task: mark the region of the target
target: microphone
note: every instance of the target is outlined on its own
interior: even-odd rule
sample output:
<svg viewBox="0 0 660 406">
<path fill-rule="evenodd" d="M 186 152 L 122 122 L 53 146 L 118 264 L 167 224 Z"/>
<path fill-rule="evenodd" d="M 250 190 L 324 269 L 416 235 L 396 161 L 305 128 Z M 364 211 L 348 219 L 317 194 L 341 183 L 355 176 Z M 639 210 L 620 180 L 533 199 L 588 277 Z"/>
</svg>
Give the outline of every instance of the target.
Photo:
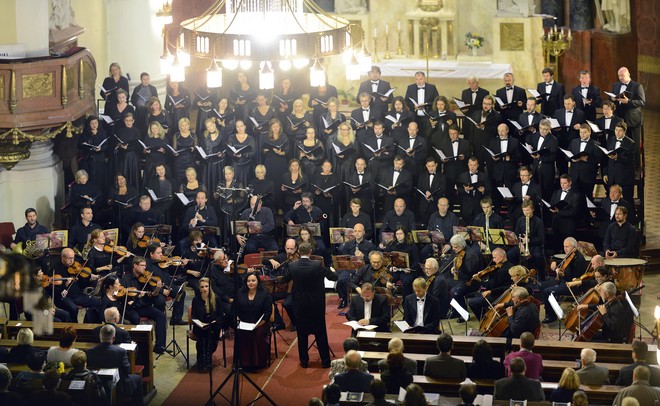
<svg viewBox="0 0 660 406">
<path fill-rule="evenodd" d="M 126 76 L 129 81 L 131 80 L 131 76 L 130 73 L 129 74 L 127 71 Z"/>
</svg>

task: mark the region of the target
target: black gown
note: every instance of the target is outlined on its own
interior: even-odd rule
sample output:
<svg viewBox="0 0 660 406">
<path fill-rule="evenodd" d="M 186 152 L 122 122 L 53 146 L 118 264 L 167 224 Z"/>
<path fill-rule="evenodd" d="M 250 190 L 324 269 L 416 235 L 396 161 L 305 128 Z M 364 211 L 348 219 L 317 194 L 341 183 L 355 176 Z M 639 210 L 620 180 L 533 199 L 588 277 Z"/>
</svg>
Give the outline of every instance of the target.
<svg viewBox="0 0 660 406">
<path fill-rule="evenodd" d="M 108 150 L 109 143 L 106 132 L 99 128 L 95 135 L 88 128 L 84 131 L 79 139 L 78 148 L 82 155 L 81 167 L 87 171 L 90 180 L 99 186 L 103 190 L 107 189 L 109 172 L 107 171 L 106 154 Z M 98 151 L 93 147 L 99 147 Z"/>
<path fill-rule="evenodd" d="M 302 142 L 296 142 L 294 156 L 300 160 L 303 171 L 308 177 L 313 177 L 320 169 L 321 162 L 325 159 L 325 147 L 322 141 L 316 139 L 313 146 L 307 146 Z"/>
<path fill-rule="evenodd" d="M 213 117 L 213 110 L 216 105 L 217 107 L 218 100 L 217 93 L 206 87 L 200 87 L 193 92 L 193 104 L 197 111 L 197 116 L 195 130 L 195 134 L 202 134 L 205 130 L 205 120 L 209 118 Z"/>
<path fill-rule="evenodd" d="M 266 323 L 252 331 L 236 329 L 236 339 L 239 343 L 239 351 L 242 366 L 246 368 L 263 368 L 268 365 L 270 354 L 269 340 L 270 330 L 270 316 L 272 312 L 272 300 L 270 295 L 263 289 L 258 289 L 253 300 L 249 300 L 247 291 L 243 290 L 239 291 L 236 301 L 237 309 L 237 313 L 239 320 L 249 323 L 256 323 L 261 317 Z"/>
<path fill-rule="evenodd" d="M 332 164 L 334 172 L 336 172 L 340 177 L 342 181 L 346 180 L 347 175 L 354 166 L 356 158 L 357 158 L 360 152 L 358 141 L 349 142 L 347 145 L 337 139 L 337 133 L 328 138 L 326 145 L 326 153 L 328 158 Z"/>
<path fill-rule="evenodd" d="M 100 97 L 106 101 L 105 108 L 106 109 L 112 105 L 117 103 L 117 89 L 124 89 L 129 95 L 129 83 L 127 78 L 121 75 L 119 79 L 120 80 L 116 81 L 111 77 L 106 77 L 104 80 L 102 85 L 105 90 L 110 92 L 110 94 L 106 96 L 102 90 L 100 90 Z"/>
<path fill-rule="evenodd" d="M 191 103 L 189 91 L 187 89 L 179 88 L 179 94 L 175 96 L 168 92 L 165 100 L 164 107 L 165 111 L 171 112 L 172 119 L 171 124 L 173 128 L 178 128 L 178 123 L 181 118 L 189 118 L 189 110 Z"/>
<path fill-rule="evenodd" d="M 225 159 L 223 154 L 222 156 L 213 156 L 206 159 L 202 160 L 202 173 L 203 171 L 202 181 L 208 191 L 214 191 L 216 186 L 221 179 L 223 179 L 222 172 Z M 216 154 L 225 150 L 224 142 L 220 134 L 214 140 L 207 132 L 204 137 L 201 147 L 207 155 L 212 154 Z"/>
<path fill-rule="evenodd" d="M 274 198 L 275 190 L 273 181 L 268 179 L 262 179 L 252 178 L 248 184 L 248 188 L 252 189 L 252 195 L 258 195 L 262 197 L 262 205 L 266 207 L 273 208 L 274 203 Z"/>
<path fill-rule="evenodd" d="M 235 118 L 247 119 L 247 115 L 254 107 L 254 101 L 257 95 L 257 90 L 250 86 L 247 90 L 243 90 L 238 82 L 230 91 L 230 101 L 235 107 Z M 241 105 L 242 104 L 235 103 L 240 100 L 241 102 L 245 101 L 245 103 Z"/>
<path fill-rule="evenodd" d="M 264 141 L 267 139 L 269 131 L 269 123 L 275 116 L 275 112 L 269 105 L 267 112 L 262 115 L 257 106 L 250 111 L 249 117 L 246 124 L 250 130 L 249 133 L 253 135 L 258 149 L 256 152 L 256 162 L 262 163 L 263 159 L 261 151 L 264 146 Z"/>
<path fill-rule="evenodd" d="M 291 139 L 285 134 L 283 132 L 277 140 L 266 140 L 263 147 L 263 163 L 266 168 L 266 178 L 272 182 L 279 182 L 281 179 L 281 174 L 286 172 L 288 168 L 288 162 L 290 158 L 290 153 Z M 270 198 L 272 199 L 279 200 L 281 196 L 281 191 L 279 189 L 272 191 L 274 195 Z M 285 155 L 280 155 L 274 152 L 274 148 L 285 152 Z"/>
<path fill-rule="evenodd" d="M 292 138 L 296 141 L 300 141 L 304 140 L 306 136 L 306 132 L 307 128 L 314 127 L 313 122 L 313 115 L 309 112 L 305 112 L 303 117 L 298 117 L 293 114 L 288 115 L 285 121 L 283 121 L 285 132 Z"/>
<path fill-rule="evenodd" d="M 128 148 L 125 150 L 121 148 L 116 148 L 116 158 L 117 160 L 116 167 L 119 172 L 123 173 L 126 178 L 127 183 L 137 188 L 139 188 L 141 184 L 140 169 L 140 163 L 138 151 L 142 152 L 142 148 L 138 141 L 140 138 L 140 134 L 138 129 L 134 127 L 129 128 L 125 127 L 117 131 L 117 137 L 123 142 L 128 144 Z"/>
<path fill-rule="evenodd" d="M 185 174 L 186 168 L 193 167 L 198 173 L 198 168 L 196 163 L 194 150 L 197 143 L 196 135 L 191 132 L 189 136 L 185 137 L 181 136 L 180 132 L 177 132 L 172 139 L 172 148 L 179 153 L 173 157 L 174 164 L 174 178 L 177 184 L 186 180 Z"/>
<path fill-rule="evenodd" d="M 243 184 L 246 185 L 253 174 L 253 164 L 256 151 L 256 144 L 255 140 L 252 136 L 248 135 L 242 143 L 237 138 L 236 134 L 232 134 L 227 141 L 227 152 L 230 157 L 235 173 L 235 178 Z M 232 147 L 236 149 L 244 148 L 237 153 L 233 152 L 229 147 Z"/>
</svg>

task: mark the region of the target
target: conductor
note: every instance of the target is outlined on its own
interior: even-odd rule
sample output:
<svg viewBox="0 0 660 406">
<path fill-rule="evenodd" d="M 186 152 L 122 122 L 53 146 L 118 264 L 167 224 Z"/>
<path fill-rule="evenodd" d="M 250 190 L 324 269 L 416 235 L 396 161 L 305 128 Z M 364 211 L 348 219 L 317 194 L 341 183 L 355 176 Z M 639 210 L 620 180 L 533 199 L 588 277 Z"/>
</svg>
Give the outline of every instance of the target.
<svg viewBox="0 0 660 406">
<path fill-rule="evenodd" d="M 314 334 L 321 359 L 323 368 L 330 368 L 330 362 L 329 347 L 325 319 L 325 306 L 324 277 L 336 281 L 337 277 L 333 270 L 324 269 L 322 262 L 317 260 L 309 260 L 312 249 L 310 243 L 300 243 L 298 250 L 301 259 L 290 263 L 287 273 L 279 281 L 286 283 L 293 281 L 292 295 L 294 312 L 297 322 L 298 349 L 301 367 L 307 368 L 309 360 L 308 347 L 308 335 Z"/>
</svg>

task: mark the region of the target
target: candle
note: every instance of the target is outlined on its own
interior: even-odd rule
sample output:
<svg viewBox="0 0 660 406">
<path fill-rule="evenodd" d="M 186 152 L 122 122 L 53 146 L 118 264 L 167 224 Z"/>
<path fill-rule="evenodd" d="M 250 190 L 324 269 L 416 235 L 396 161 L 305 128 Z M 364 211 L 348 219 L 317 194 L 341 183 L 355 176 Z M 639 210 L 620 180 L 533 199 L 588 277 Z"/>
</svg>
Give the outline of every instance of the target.
<svg viewBox="0 0 660 406">
<path fill-rule="evenodd" d="M 377 36 L 377 31 L 376 27 L 374 27 L 374 31 L 373 35 L 375 39 Z"/>
<path fill-rule="evenodd" d="M 389 32 L 389 25 L 387 22 L 385 26 L 385 30 L 386 36 Z"/>
<path fill-rule="evenodd" d="M 572 37 L 571 29 L 569 27 L 568 34 L 568 39 L 571 39 Z"/>
<path fill-rule="evenodd" d="M 399 21 L 401 20 L 397 21 L 397 31 L 399 31 L 400 33 L 401 29 L 401 21 Z"/>
<path fill-rule="evenodd" d="M 560 32 L 563 37 L 564 34 L 564 28 L 562 27 Z"/>
<path fill-rule="evenodd" d="M 557 25 L 555 24 L 553 29 L 556 34 L 557 31 Z"/>
</svg>

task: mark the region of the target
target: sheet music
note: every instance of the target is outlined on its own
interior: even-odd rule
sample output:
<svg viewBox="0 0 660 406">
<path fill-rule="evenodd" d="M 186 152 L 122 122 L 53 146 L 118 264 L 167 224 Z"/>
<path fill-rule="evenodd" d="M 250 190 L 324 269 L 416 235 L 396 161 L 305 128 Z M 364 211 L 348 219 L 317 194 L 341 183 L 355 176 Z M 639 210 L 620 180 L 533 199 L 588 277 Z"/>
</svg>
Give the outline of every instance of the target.
<svg viewBox="0 0 660 406">
<path fill-rule="evenodd" d="M 467 104 L 461 100 L 455 97 L 453 97 L 453 100 L 459 109 L 463 109 L 463 108 L 471 106 L 472 105 Z"/>
<path fill-rule="evenodd" d="M 249 323 L 241 321 L 239 323 L 237 327 L 238 329 L 248 331 L 253 331 L 262 320 L 263 318 L 263 313 L 262 315 L 256 323 Z"/>
<path fill-rule="evenodd" d="M 528 88 L 527 90 L 532 96 L 536 98 L 540 98 L 541 96 L 541 95 L 537 90 Z"/>
</svg>

